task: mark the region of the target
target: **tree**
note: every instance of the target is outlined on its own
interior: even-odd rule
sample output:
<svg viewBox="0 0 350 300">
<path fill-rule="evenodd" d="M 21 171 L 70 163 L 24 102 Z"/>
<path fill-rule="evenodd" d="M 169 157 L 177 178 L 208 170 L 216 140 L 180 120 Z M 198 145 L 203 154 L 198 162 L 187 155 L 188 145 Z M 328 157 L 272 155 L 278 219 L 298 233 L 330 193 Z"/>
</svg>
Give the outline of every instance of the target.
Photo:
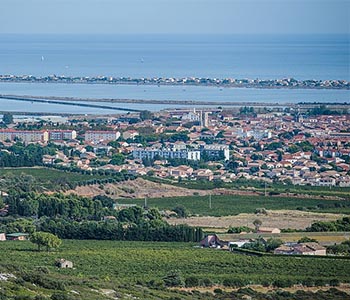
<svg viewBox="0 0 350 300">
<path fill-rule="evenodd" d="M 315 239 L 310 238 L 306 236 L 305 236 L 298 240 L 298 243 L 304 243 L 313 242 L 317 243 L 319 242 Z"/>
<path fill-rule="evenodd" d="M 173 209 L 174 213 L 175 211 L 177 215 L 179 218 L 186 218 L 188 214 L 185 207 L 181 205 L 178 206 Z"/>
<path fill-rule="evenodd" d="M 42 247 L 46 247 L 46 251 L 50 251 L 50 249 L 57 249 L 61 245 L 62 241 L 56 236 L 50 233 L 44 232 L 34 232 L 30 237 L 30 241 L 38 246 L 38 249 L 40 252 L 41 248 Z"/>
<path fill-rule="evenodd" d="M 3 116 L 2 120 L 5 124 L 9 124 L 13 123 L 13 115 L 10 113 L 4 113 Z"/>
<path fill-rule="evenodd" d="M 279 239 L 278 239 L 271 238 L 267 240 L 265 247 L 267 252 L 270 252 L 274 250 L 283 244 L 283 241 Z"/>
<path fill-rule="evenodd" d="M 149 111 L 147 110 L 143 110 L 145 111 L 141 111 L 140 114 L 140 118 L 143 122 L 143 120 L 151 119 L 153 118 L 153 114 Z"/>
<path fill-rule="evenodd" d="M 257 219 L 253 221 L 253 225 L 255 226 L 256 230 L 257 232 L 262 224 L 262 221 L 259 219 Z"/>
</svg>

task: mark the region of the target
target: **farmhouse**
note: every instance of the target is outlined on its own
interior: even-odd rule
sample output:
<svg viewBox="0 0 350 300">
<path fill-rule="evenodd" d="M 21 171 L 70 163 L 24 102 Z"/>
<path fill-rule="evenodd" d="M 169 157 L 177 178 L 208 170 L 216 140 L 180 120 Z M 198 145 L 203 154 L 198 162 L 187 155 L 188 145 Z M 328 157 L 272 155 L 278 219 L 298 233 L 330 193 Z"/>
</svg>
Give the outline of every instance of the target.
<svg viewBox="0 0 350 300">
<path fill-rule="evenodd" d="M 7 241 L 8 240 L 21 240 L 19 241 L 27 240 L 27 239 L 29 235 L 30 234 L 24 233 L 13 233 L 11 234 L 6 234 Z"/>
<path fill-rule="evenodd" d="M 326 255 L 326 248 L 314 242 L 309 242 L 307 243 L 287 243 L 279 247 L 274 250 L 274 254 L 296 255 Z"/>
<path fill-rule="evenodd" d="M 223 245 L 228 244 L 220 240 L 218 236 L 215 234 L 213 235 L 208 235 L 201 241 L 200 242 L 200 246 L 205 247 L 210 247 L 215 248 L 225 246 Z"/>
</svg>

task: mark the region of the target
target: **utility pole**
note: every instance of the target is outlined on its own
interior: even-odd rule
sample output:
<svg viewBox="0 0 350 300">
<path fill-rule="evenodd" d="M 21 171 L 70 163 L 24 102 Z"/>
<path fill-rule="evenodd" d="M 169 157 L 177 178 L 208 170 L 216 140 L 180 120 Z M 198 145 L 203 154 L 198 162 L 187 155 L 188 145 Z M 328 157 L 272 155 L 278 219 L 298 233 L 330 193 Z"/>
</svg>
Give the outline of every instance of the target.
<svg viewBox="0 0 350 300">
<path fill-rule="evenodd" d="M 267 187 L 266 182 L 265 180 L 265 185 L 264 192 L 265 198 L 267 195 Z"/>
<path fill-rule="evenodd" d="M 144 208 L 147 209 L 147 197 L 145 197 L 144 200 Z"/>
<path fill-rule="evenodd" d="M 212 207 L 212 200 L 211 202 L 212 198 L 211 200 L 211 194 L 209 194 L 209 209 L 213 208 Z"/>
</svg>

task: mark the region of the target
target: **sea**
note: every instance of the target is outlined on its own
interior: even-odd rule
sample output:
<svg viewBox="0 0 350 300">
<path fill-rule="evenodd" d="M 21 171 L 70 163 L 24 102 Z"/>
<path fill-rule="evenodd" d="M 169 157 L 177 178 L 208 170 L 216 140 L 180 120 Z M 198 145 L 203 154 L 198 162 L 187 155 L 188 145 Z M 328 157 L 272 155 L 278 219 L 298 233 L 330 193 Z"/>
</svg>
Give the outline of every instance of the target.
<svg viewBox="0 0 350 300">
<path fill-rule="evenodd" d="M 182 77 L 275 79 L 284 78 L 328 80 L 350 80 L 350 35 L 344 35 L 121 35 L 0 35 L 0 74 L 30 75 L 39 76 L 55 75 L 78 76 L 106 76 L 139 78 L 154 77 Z M 195 86 L 168 86 L 76 84 L 10 83 L 0 83 L 0 94 L 43 96 L 60 96 L 88 98 L 152 99 L 157 100 L 196 100 L 201 107 L 200 101 L 227 102 L 257 102 L 278 103 L 315 102 L 350 102 L 350 94 L 349 90 L 270 89 L 226 88 Z M 55 104 L 23 102 L 0 99 L 0 111 L 54 112 L 65 113 L 117 113 L 113 110 L 64 106 Z M 161 109 L 178 107 L 180 105 L 158 104 L 129 104 L 122 104 L 126 107 L 156 111 Z M 120 107 L 121 103 L 108 105 Z"/>
</svg>

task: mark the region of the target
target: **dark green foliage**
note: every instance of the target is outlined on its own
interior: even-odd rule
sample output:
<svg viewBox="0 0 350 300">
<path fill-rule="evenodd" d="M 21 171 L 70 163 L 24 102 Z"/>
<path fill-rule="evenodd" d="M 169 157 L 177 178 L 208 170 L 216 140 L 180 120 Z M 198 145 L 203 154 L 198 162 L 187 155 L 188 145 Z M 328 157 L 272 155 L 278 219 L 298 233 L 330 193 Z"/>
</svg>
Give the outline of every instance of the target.
<svg viewBox="0 0 350 300">
<path fill-rule="evenodd" d="M 48 146 L 47 147 L 43 147 L 37 144 L 30 144 L 27 146 L 21 143 L 17 143 L 7 149 L 11 153 L 5 152 L 0 152 L 0 167 L 24 167 L 41 166 L 42 164 L 43 155 L 48 154 L 52 155 L 55 151 L 55 149 Z"/>
<path fill-rule="evenodd" d="M 143 110 L 145 111 L 141 111 L 140 114 L 140 118 L 143 122 L 143 120 L 151 119 L 153 118 L 153 114 L 149 111 L 147 110 Z"/>
<path fill-rule="evenodd" d="M 174 271 L 170 271 L 163 279 L 165 286 L 169 287 L 173 287 L 177 286 L 177 287 L 185 285 L 181 274 L 179 270 L 172 270 Z"/>
<path fill-rule="evenodd" d="M 310 238 L 305 236 L 298 240 L 298 243 L 303 243 L 314 242 L 318 243 L 319 242 L 315 239 Z"/>
<path fill-rule="evenodd" d="M 11 113 L 7 112 L 6 111 L 3 115 L 2 122 L 3 120 L 3 123 L 7 125 L 13 123 L 13 115 Z"/>
<path fill-rule="evenodd" d="M 172 210 L 176 213 L 179 218 L 186 218 L 188 214 L 185 207 L 181 205 L 178 206 L 177 206 L 173 209 Z"/>
<path fill-rule="evenodd" d="M 185 280 L 185 286 L 188 287 L 194 287 L 199 286 L 199 282 L 198 278 L 191 276 L 192 277 L 187 277 Z"/>
<path fill-rule="evenodd" d="M 331 254 L 340 255 L 345 255 L 350 256 L 350 241 L 348 240 L 341 243 L 342 244 L 338 244 L 332 245 L 327 247 L 327 253 Z"/>
<path fill-rule="evenodd" d="M 343 218 L 335 221 L 323 222 L 321 221 L 313 223 L 311 226 L 307 228 L 307 231 L 318 232 L 340 231 L 350 231 L 350 217 L 345 217 Z"/>
<path fill-rule="evenodd" d="M 52 295 L 50 299 L 53 300 L 69 300 L 73 299 L 68 295 L 63 293 L 56 293 L 52 294 Z"/>
<path fill-rule="evenodd" d="M 238 227 L 231 227 L 228 229 L 228 233 L 236 233 L 247 232 L 251 232 L 252 230 L 252 229 L 246 226 L 242 226 Z"/>
</svg>

